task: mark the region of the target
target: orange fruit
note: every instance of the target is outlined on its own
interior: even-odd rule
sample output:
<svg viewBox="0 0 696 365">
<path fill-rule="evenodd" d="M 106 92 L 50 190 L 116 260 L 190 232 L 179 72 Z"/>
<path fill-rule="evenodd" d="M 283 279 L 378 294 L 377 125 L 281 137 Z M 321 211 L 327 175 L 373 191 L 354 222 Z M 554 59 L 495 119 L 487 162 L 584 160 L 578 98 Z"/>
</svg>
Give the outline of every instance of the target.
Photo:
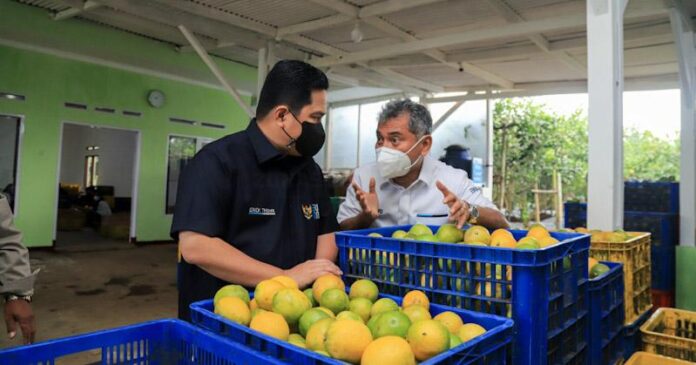
<svg viewBox="0 0 696 365">
<path fill-rule="evenodd" d="M 285 288 L 280 290 L 274 295 L 272 303 L 272 310 L 276 313 L 281 314 L 289 325 L 295 325 L 303 314 L 311 308 L 311 303 L 307 297 L 298 289 Z"/>
<path fill-rule="evenodd" d="M 360 298 L 364 298 L 368 299 L 372 302 L 375 302 L 377 300 L 379 292 L 377 285 L 373 282 L 369 280 L 365 279 L 361 279 L 356 281 L 351 285 L 349 295 L 350 299 Z"/>
<path fill-rule="evenodd" d="M 249 327 L 252 329 L 272 337 L 285 341 L 287 341 L 290 333 L 288 324 L 281 314 L 265 311 L 257 314 L 251 321 Z"/>
<path fill-rule="evenodd" d="M 242 300 L 247 304 L 249 304 L 250 300 L 249 294 L 247 290 L 243 287 L 239 285 L 226 285 L 219 289 L 216 293 L 214 297 L 214 301 L 215 305 L 221 298 L 232 296 L 233 297 L 237 297 Z"/>
<path fill-rule="evenodd" d="M 550 236 L 546 236 L 548 237 L 544 237 L 537 239 L 538 245 L 542 248 L 548 247 L 556 244 L 560 241 Z"/>
<path fill-rule="evenodd" d="M 407 308 L 414 305 L 419 305 L 425 307 L 423 308 L 429 309 L 430 303 L 427 297 L 424 292 L 417 290 L 412 290 L 407 293 L 403 298 L 402 303 L 402 308 Z"/>
<path fill-rule="evenodd" d="M 399 310 L 398 304 L 393 300 L 389 298 L 381 298 L 374 303 L 371 308 L 371 317 L 377 316 L 379 314 L 390 311 Z"/>
<path fill-rule="evenodd" d="M 467 229 L 464 235 L 463 242 L 468 243 L 481 243 L 486 245 L 490 244 L 491 237 L 488 229 L 482 226 L 478 225 L 474 225 Z"/>
<path fill-rule="evenodd" d="M 364 322 L 361 316 L 353 312 L 347 310 L 341 312 L 336 315 L 336 319 L 339 320 L 343 320 L 341 319 L 360 321 L 358 322 L 364 323 Z"/>
<path fill-rule="evenodd" d="M 287 288 L 299 289 L 297 282 L 293 279 L 287 276 L 283 275 L 272 277 L 271 280 L 275 280 L 279 282 L 285 286 Z"/>
<path fill-rule="evenodd" d="M 335 314 L 337 314 L 347 309 L 350 301 L 348 295 L 342 289 L 332 288 L 323 292 L 319 301 L 320 305 L 330 310 Z"/>
<path fill-rule="evenodd" d="M 321 307 L 317 307 L 315 308 L 324 312 L 329 315 L 330 318 L 335 318 L 335 314 L 329 309 L 324 307 L 319 306 Z"/>
<path fill-rule="evenodd" d="M 409 328 L 411 326 L 411 322 L 408 316 L 399 311 L 392 311 L 380 314 L 368 323 L 368 326 L 374 338 L 378 338 L 386 336 L 397 336 L 405 338 Z"/>
<path fill-rule="evenodd" d="M 349 304 L 348 310 L 357 314 L 362 318 L 365 323 L 369 320 L 373 303 L 369 299 L 365 298 L 355 298 L 350 301 Z"/>
<path fill-rule="evenodd" d="M 407 335 L 407 339 L 415 356 L 418 361 L 424 361 L 441 353 L 449 349 L 450 341 L 449 336 L 449 332 L 443 324 L 434 320 L 424 320 L 416 322 L 410 327 Z"/>
<path fill-rule="evenodd" d="M 333 321 L 327 330 L 325 344 L 326 350 L 333 358 L 352 363 L 358 363 L 368 345 L 372 342 L 373 338 L 367 326 L 361 322 L 346 319 Z"/>
<path fill-rule="evenodd" d="M 416 305 L 403 309 L 402 312 L 411 320 L 412 324 L 422 320 L 430 320 L 432 317 L 429 311 L 425 307 Z"/>
<path fill-rule="evenodd" d="M 364 350 L 360 363 L 362 365 L 415 365 L 416 363 L 414 354 L 408 342 L 402 338 L 397 336 L 385 336 L 377 339 L 370 343 Z"/>
<path fill-rule="evenodd" d="M 255 288 L 254 297 L 259 308 L 269 311 L 272 310 L 272 303 L 274 295 L 279 291 L 286 288 L 283 284 L 277 281 L 268 279 L 260 282 Z"/>
<path fill-rule="evenodd" d="M 536 224 L 530 227 L 527 233 L 527 237 L 533 237 L 537 239 L 538 240 L 544 237 L 546 237 L 550 236 L 549 232 L 548 231 L 544 226 Z"/>
<path fill-rule="evenodd" d="M 595 265 L 599 263 L 598 260 L 595 259 L 591 257 L 589 257 L 588 260 L 588 271 L 592 269 Z"/>
<path fill-rule="evenodd" d="M 306 348 L 305 339 L 300 335 L 295 333 L 291 333 L 293 334 L 290 334 L 287 341 L 291 344 L 302 348 Z"/>
<path fill-rule="evenodd" d="M 458 334 L 462 342 L 466 342 L 486 332 L 484 328 L 477 324 L 471 323 L 467 323 L 462 326 L 459 330 Z"/>
<path fill-rule="evenodd" d="M 335 319 L 331 318 L 326 318 L 316 322 L 311 326 L 307 332 L 306 339 L 306 346 L 310 349 L 316 351 L 326 351 L 325 343 L 326 339 L 326 335 L 328 330 L 332 323 L 336 321 Z"/>
<path fill-rule="evenodd" d="M 450 333 L 456 334 L 461 326 L 464 324 L 460 316 L 453 312 L 449 311 L 445 311 L 435 316 L 433 319 L 440 322 L 448 329 Z"/>
<path fill-rule="evenodd" d="M 516 241 L 513 236 L 508 230 L 502 229 L 496 229 L 491 235 L 490 242 L 490 246 L 492 247 L 515 248 Z"/>
<path fill-rule="evenodd" d="M 301 335 L 306 336 L 309 330 L 313 324 L 323 319 L 332 318 L 325 312 L 317 308 L 313 308 L 303 313 L 299 320 L 298 328 Z"/>
<path fill-rule="evenodd" d="M 229 296 L 221 298 L 215 305 L 214 312 L 234 322 L 247 326 L 251 319 L 251 311 L 245 302 L 241 298 Z"/>
<path fill-rule="evenodd" d="M 316 301 L 320 303 L 320 299 L 323 292 L 329 289 L 336 288 L 345 291 L 345 285 L 339 276 L 331 274 L 324 274 L 315 280 L 312 287 L 312 293 Z"/>
</svg>

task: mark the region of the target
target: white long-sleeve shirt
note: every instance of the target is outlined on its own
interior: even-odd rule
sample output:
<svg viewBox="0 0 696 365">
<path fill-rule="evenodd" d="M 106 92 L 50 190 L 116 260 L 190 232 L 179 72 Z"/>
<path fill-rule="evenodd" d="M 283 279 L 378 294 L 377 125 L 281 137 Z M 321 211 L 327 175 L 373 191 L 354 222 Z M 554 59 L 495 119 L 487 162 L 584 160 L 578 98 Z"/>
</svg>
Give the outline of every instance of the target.
<svg viewBox="0 0 696 365">
<path fill-rule="evenodd" d="M 467 176 L 465 171 L 451 167 L 429 156 L 425 156 L 419 177 L 412 185 L 407 188 L 402 187 L 387 179 L 381 177 L 376 162 L 361 166 L 354 171 L 353 179 L 364 191 L 368 191 L 370 178 L 374 177 L 376 181 L 376 191 L 379 203 L 380 214 L 371 227 L 379 227 L 420 223 L 431 225 L 440 225 L 448 222 L 448 217 L 418 217 L 417 214 L 428 215 L 446 215 L 450 212 L 448 206 L 443 203 L 444 196 L 435 184 L 438 179 L 458 197 L 470 204 L 482 207 L 497 209 L 495 205 L 482 194 L 481 188 L 475 185 Z M 346 195 L 346 199 L 339 209 L 337 219 L 339 223 L 360 214 L 362 210 L 353 188 L 349 187 Z"/>
</svg>

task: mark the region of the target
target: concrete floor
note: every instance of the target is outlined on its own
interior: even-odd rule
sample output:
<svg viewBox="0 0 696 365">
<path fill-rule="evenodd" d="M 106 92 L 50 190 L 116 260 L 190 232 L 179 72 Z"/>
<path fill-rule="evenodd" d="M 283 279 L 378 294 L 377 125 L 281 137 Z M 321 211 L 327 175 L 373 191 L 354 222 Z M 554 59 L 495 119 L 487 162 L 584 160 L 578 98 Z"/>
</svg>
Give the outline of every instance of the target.
<svg viewBox="0 0 696 365">
<path fill-rule="evenodd" d="M 36 285 L 33 306 L 38 329 L 36 341 L 41 341 L 156 319 L 177 317 L 176 264 L 176 246 L 172 244 L 138 247 L 119 241 L 112 242 L 87 239 L 80 245 L 81 237 L 75 236 L 73 244 L 57 245 L 56 251 L 30 251 L 32 267 L 41 269 Z M 5 336 L 0 336 L 0 349 L 20 345 L 20 339 L 11 341 Z"/>
</svg>

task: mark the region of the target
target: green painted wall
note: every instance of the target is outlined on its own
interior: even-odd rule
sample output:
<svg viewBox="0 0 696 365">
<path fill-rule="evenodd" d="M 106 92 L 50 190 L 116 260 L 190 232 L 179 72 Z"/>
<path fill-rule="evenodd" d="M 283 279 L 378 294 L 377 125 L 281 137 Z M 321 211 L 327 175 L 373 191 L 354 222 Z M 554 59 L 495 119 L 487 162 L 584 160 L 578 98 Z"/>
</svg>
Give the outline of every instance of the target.
<svg viewBox="0 0 696 365">
<path fill-rule="evenodd" d="M 680 245 L 676 250 L 676 307 L 687 310 L 696 311 L 696 290 L 693 282 L 694 268 L 694 263 L 696 263 L 696 247 Z"/>
<path fill-rule="evenodd" d="M 218 138 L 245 127 L 249 119 L 227 93 L 218 90 L 93 64 L 65 59 L 41 53 L 0 46 L 0 90 L 24 95 L 28 98 L 23 102 L 0 99 L 0 114 L 23 115 L 25 128 L 20 154 L 18 225 L 25 235 L 25 244 L 30 247 L 51 246 L 53 237 L 61 122 L 70 121 L 138 130 L 141 134 L 140 178 L 138 184 L 137 219 L 137 240 L 142 241 L 167 240 L 171 217 L 165 214 L 165 179 L 167 168 L 167 141 L 170 134 Z M 95 47 L 106 45 L 128 52 L 150 52 L 153 59 L 172 64 L 178 62 L 181 67 L 204 67 L 195 55 L 178 53 L 169 45 L 79 20 L 54 23 L 42 10 L 4 1 L 0 4 L 0 34 L 9 27 L 61 33 L 66 42 L 94 43 Z M 219 60 L 229 79 L 255 80 L 256 70 L 247 66 Z M 221 130 L 171 123 L 167 119 L 174 117 L 224 124 L 228 129 Z M 162 109 L 150 108 L 146 101 L 146 93 L 152 89 L 160 89 L 167 95 L 167 103 Z M 116 108 L 118 112 L 129 110 L 143 112 L 140 118 L 94 112 L 96 105 Z M 66 101 L 87 104 L 90 110 L 76 110 L 63 107 Z"/>
</svg>

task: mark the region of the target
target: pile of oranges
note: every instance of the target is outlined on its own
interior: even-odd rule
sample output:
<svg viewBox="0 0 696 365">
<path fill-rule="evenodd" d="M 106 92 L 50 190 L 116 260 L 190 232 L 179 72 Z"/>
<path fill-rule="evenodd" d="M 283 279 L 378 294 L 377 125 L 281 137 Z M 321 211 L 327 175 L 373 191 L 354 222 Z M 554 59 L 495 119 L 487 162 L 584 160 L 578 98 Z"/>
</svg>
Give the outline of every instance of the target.
<svg viewBox="0 0 696 365">
<path fill-rule="evenodd" d="M 228 285 L 219 290 L 214 299 L 215 313 L 230 320 L 272 337 L 329 357 L 350 363 L 368 365 L 414 364 L 418 361 L 425 361 L 486 332 L 484 328 L 474 323 L 464 323 L 459 315 L 450 311 L 444 311 L 432 317 L 429 300 L 423 292 L 415 290 L 405 294 L 400 307 L 392 298 L 379 298 L 378 288 L 372 281 L 365 279 L 354 281 L 347 294 L 345 283 L 338 276 L 327 274 L 318 278 L 309 289 L 301 291 L 294 280 L 284 275 L 260 282 L 255 288 L 253 301 L 243 287 L 236 285 Z"/>
</svg>

